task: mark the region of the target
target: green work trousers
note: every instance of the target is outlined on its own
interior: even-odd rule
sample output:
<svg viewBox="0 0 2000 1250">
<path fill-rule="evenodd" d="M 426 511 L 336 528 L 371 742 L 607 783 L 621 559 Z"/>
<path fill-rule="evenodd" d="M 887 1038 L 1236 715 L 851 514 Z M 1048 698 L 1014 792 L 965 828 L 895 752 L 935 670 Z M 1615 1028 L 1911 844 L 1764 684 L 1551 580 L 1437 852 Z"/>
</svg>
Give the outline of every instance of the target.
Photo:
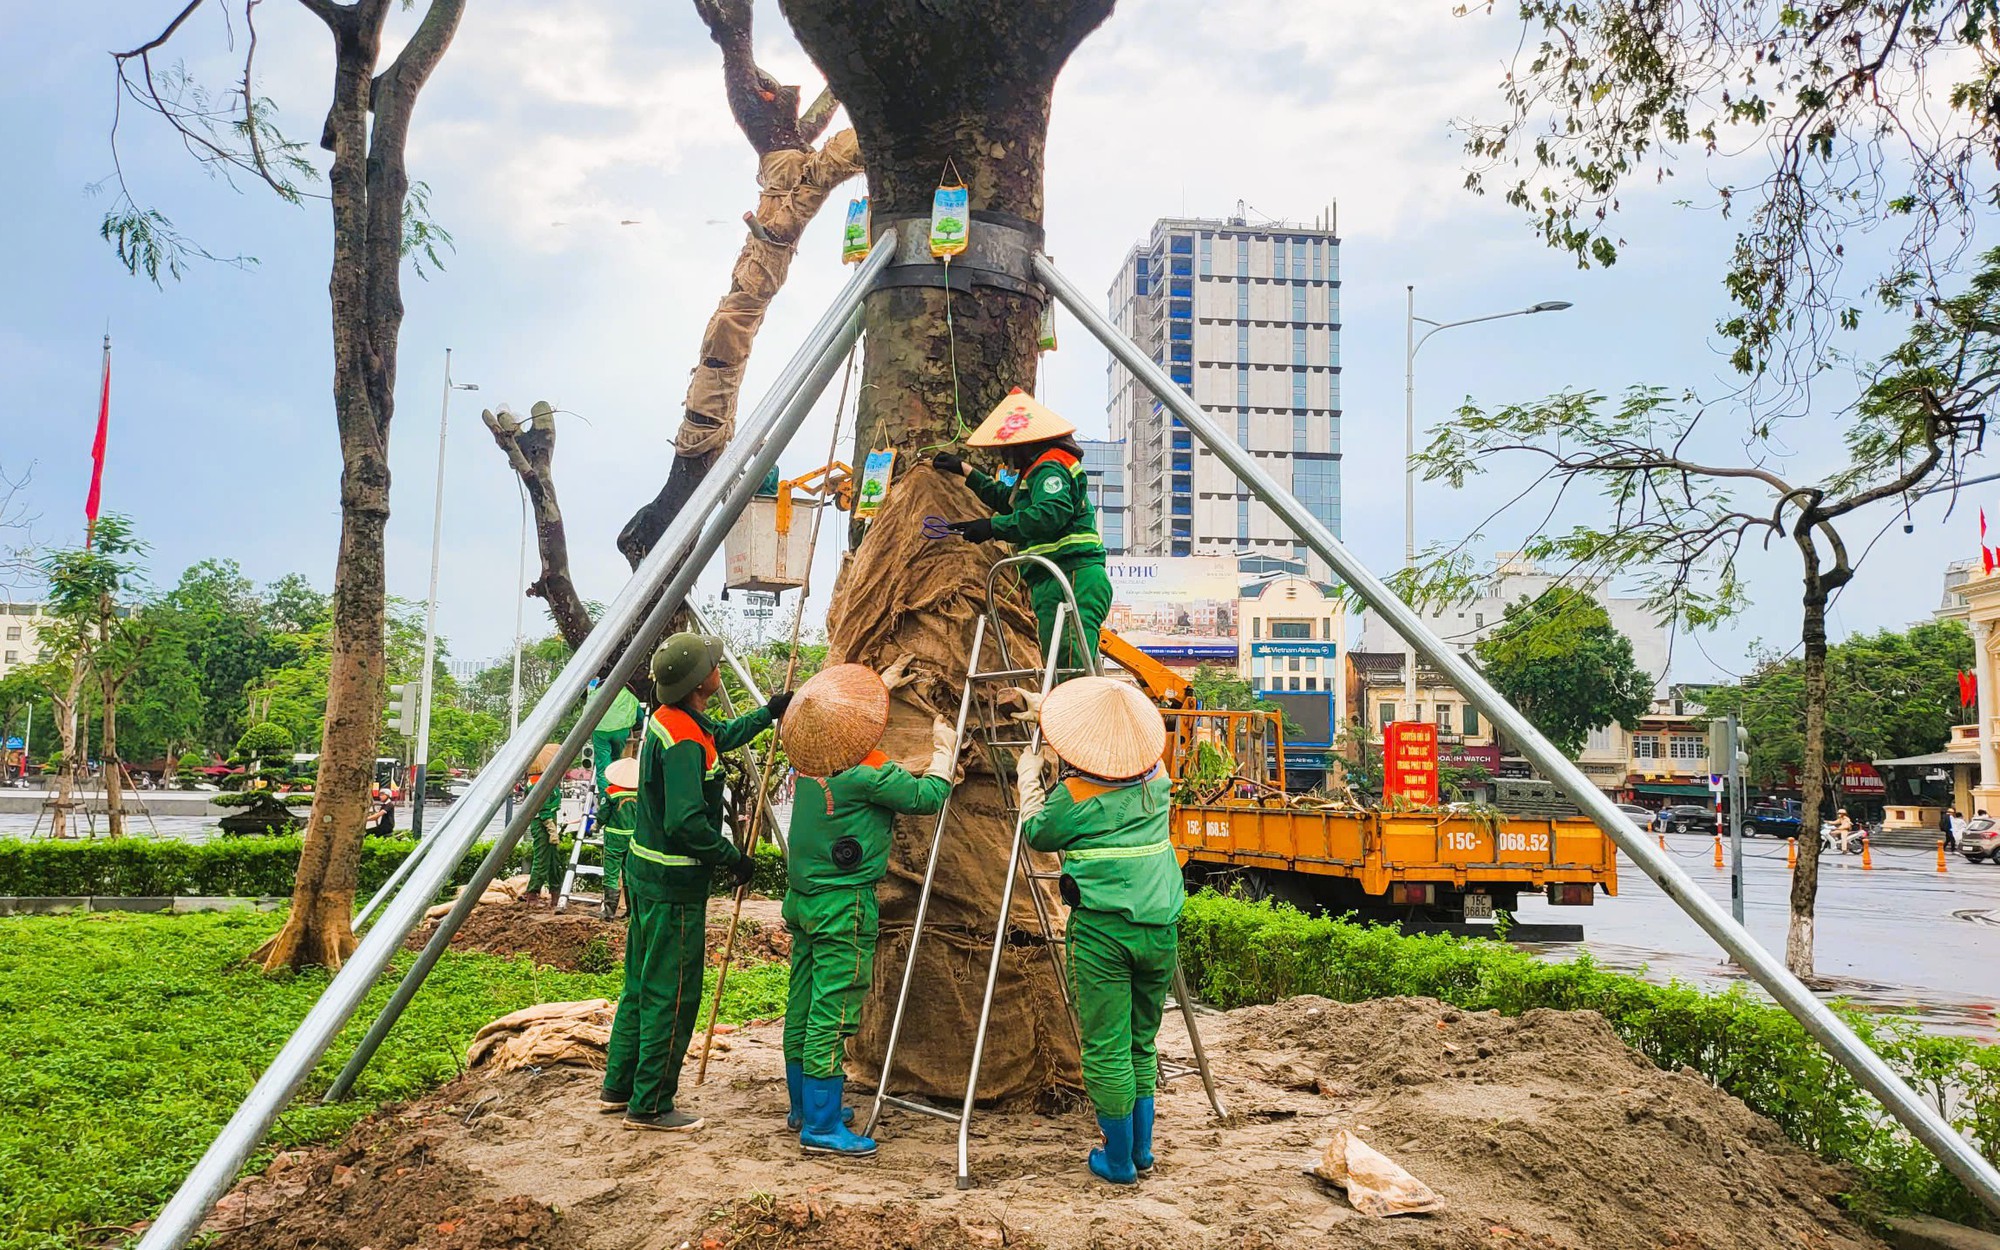
<svg viewBox="0 0 2000 1250">
<path fill-rule="evenodd" d="M 1099 647 L 1099 635 L 1112 604 L 1112 588 L 1103 562 L 1101 557 L 1065 570 L 1076 602 L 1083 636 L 1087 642 L 1091 660 L 1095 660 Z M 1029 568 L 1024 575 L 1038 626 L 1038 636 L 1044 659 L 1049 655 L 1057 608 L 1065 603 L 1061 584 L 1036 568 Z M 1086 667 L 1087 663 L 1067 654 L 1073 649 L 1071 627 L 1066 621 L 1062 641 L 1064 655 L 1058 667 Z"/>
<path fill-rule="evenodd" d="M 1136 1099 L 1154 1095 L 1157 1085 L 1156 1038 L 1177 960 L 1177 924 L 1140 925 L 1114 913 L 1077 909 L 1069 914 L 1067 938 L 1069 970 L 1081 1025 L 1083 1077 L 1087 1093 L 1098 1114 L 1115 1119 L 1131 1114 Z"/>
<path fill-rule="evenodd" d="M 871 983 L 878 932 L 877 900 L 873 885 L 837 888 L 811 894 L 789 891 L 782 911 L 791 940 L 790 979 L 782 1042 L 785 1060 L 802 1063 L 805 1075 L 818 1080 L 842 1076 L 844 1043 L 858 1031 L 861 1008 Z"/>
<path fill-rule="evenodd" d="M 553 893 L 561 888 L 564 867 L 562 860 L 559 825 L 555 819 L 537 819 L 530 824 L 528 835 L 530 842 L 530 870 L 527 891 L 531 893 L 544 888 Z"/>
<path fill-rule="evenodd" d="M 703 988 L 706 905 L 634 901 L 630 914 L 625 959 L 625 979 L 608 1045 L 604 1091 L 608 1096 L 629 1097 L 629 1113 L 650 1115 L 673 1109 L 681 1070 L 698 1018 Z"/>
<path fill-rule="evenodd" d="M 603 896 L 609 898 L 617 894 L 622 878 L 622 869 L 633 834 L 630 829 L 620 829 L 608 826 L 603 829 Z"/>
</svg>

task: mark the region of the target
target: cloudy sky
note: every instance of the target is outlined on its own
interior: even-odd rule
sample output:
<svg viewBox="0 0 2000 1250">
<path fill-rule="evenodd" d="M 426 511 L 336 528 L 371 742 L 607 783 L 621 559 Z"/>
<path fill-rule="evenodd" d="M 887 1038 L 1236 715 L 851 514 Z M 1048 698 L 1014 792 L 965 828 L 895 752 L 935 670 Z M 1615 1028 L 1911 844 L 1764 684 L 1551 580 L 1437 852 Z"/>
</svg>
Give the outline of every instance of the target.
<svg viewBox="0 0 2000 1250">
<path fill-rule="evenodd" d="M 1614 269 L 1581 271 L 1537 242 L 1509 208 L 1465 192 L 1458 119 L 1490 117 L 1521 30 L 1506 14 L 1454 17 L 1454 0 L 1271 3 L 1248 0 L 1123 0 L 1062 76 L 1048 151 L 1049 252 L 1086 290 L 1103 291 L 1125 252 L 1160 215 L 1227 215 L 1241 199 L 1255 216 L 1309 221 L 1335 203 L 1343 245 L 1344 537 L 1377 570 L 1400 560 L 1404 285 L 1416 284 L 1418 313 L 1445 321 L 1563 298 L 1574 310 L 1449 331 L 1424 348 L 1418 380 L 1419 421 L 1433 420 L 1467 396 L 1494 404 L 1573 387 L 1614 391 L 1639 382 L 1720 394 L 1730 383 L 1713 339 L 1728 226 L 1673 201 L 1705 198 L 1703 171 L 1625 196 L 1623 259 Z M 721 99 L 718 57 L 688 5 L 477 0 L 418 108 L 408 164 L 458 243 L 444 274 L 406 284 L 388 554 L 391 593 L 424 595 L 444 353 L 479 393 L 453 399 L 440 620 L 454 656 L 479 659 L 505 651 L 514 631 L 517 508 L 514 481 L 478 420 L 478 406 L 549 399 L 566 411 L 557 460 L 578 579 L 588 597 L 610 599 L 625 573 L 610 541 L 634 505 L 657 489 L 701 328 L 728 279 L 755 166 Z M 328 584 L 339 517 L 326 288 L 330 230 L 323 202 L 295 208 L 207 177 L 155 119 L 127 105 L 118 148 L 132 190 L 216 254 L 256 256 L 256 266 L 199 265 L 161 290 L 125 274 L 96 232 L 108 195 L 90 190 L 111 173 L 112 50 L 143 43 L 180 7 L 179 0 L 9 7 L 0 13 L 0 88 L 10 126 L 7 292 L 0 314 L 0 373 L 9 391 L 0 467 L 31 475 L 37 539 L 73 542 L 80 533 L 102 334 L 114 335 L 113 424 L 105 506 L 134 516 L 163 582 L 200 557 L 229 556 L 261 582 L 295 570 Z M 1917 509 L 1912 535 L 1890 524 L 1833 616 L 1837 633 L 1905 625 L 1936 607 L 1944 563 L 1976 548 L 1969 504 L 1948 521 L 1936 498 Z M 290 0 L 259 7 L 261 84 L 291 134 L 316 139 L 332 66 L 324 28 Z M 1796 639 L 1796 559 L 1781 550 L 1754 560 L 1765 590 L 1741 625 L 1676 648 L 1674 676 L 1694 680 L 1739 670 L 1750 641 Z M 839 211 L 816 222 L 761 340 L 748 388 L 755 395 L 839 283 Z M 1105 357 L 1072 321 L 1050 362 L 1045 397 L 1091 433 L 1102 433 Z M 223 88 L 240 66 L 213 2 L 174 41 L 195 77 Z M 1419 542 L 1457 538 L 1488 513 L 1492 494 L 1419 485 Z M 784 80 L 819 85 L 772 3 L 759 3 L 760 59 Z M 1812 472 L 1834 432 L 1840 390 L 1821 388 L 1825 410 L 1794 425 L 1787 470 Z M 785 464 L 803 469 L 827 443 L 830 399 Z M 1849 541 L 1862 545 L 1893 518 L 1886 512 L 1855 521 Z M 1526 518 L 1490 529 L 1493 549 L 1520 537 Z M 1740 454 L 1723 424 L 1710 453 Z"/>
</svg>

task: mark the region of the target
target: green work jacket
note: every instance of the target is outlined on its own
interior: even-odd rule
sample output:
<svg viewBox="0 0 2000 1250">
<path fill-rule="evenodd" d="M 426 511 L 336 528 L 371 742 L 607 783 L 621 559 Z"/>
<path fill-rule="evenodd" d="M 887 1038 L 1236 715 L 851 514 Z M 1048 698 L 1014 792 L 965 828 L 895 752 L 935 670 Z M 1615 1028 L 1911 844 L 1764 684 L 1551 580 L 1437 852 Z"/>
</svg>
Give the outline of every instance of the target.
<svg viewBox="0 0 2000 1250">
<path fill-rule="evenodd" d="M 1075 907 L 1120 915 L 1138 924 L 1162 925 L 1176 922 L 1186 899 L 1182 875 L 1169 835 L 1170 781 L 1157 766 L 1149 776 L 1130 782 L 1109 783 L 1079 775 L 1068 776 L 1049 792 L 1043 809 L 1025 823 L 1023 832 L 1028 844 L 1039 851 L 1062 853 L 1064 875 L 1075 883 Z"/>
<path fill-rule="evenodd" d="M 559 819 L 563 797 L 560 782 L 556 786 L 552 787 L 547 798 L 536 814 L 536 820 L 553 822 Z M 536 783 L 539 779 L 531 779 L 530 788 Z"/>
<path fill-rule="evenodd" d="M 641 751 L 637 818 L 625 868 L 627 888 L 635 902 L 705 903 L 715 867 L 733 865 L 742 855 L 722 832 L 724 787 L 718 754 L 742 746 L 773 723 L 768 709 L 758 708 L 727 722 L 717 723 L 702 714 L 677 707 L 661 707 L 649 718 Z"/>
<path fill-rule="evenodd" d="M 899 814 L 931 814 L 941 810 L 952 787 L 948 777 L 916 777 L 877 750 L 857 765 L 824 780 L 799 776 L 790 824 L 787 869 L 789 890 L 802 894 L 871 885 L 887 871 L 894 817 Z"/>
<path fill-rule="evenodd" d="M 598 822 L 600 830 L 631 833 L 634 828 L 638 813 L 635 792 L 613 789 L 598 809 Z"/>
<path fill-rule="evenodd" d="M 1101 561 L 1106 552 L 1097 527 L 1094 506 L 1089 497 L 1085 469 L 1078 458 L 1062 448 L 1051 448 L 1035 461 L 1011 487 L 975 469 L 967 477 L 968 486 L 996 513 L 992 520 L 994 536 L 1013 544 L 1019 553 L 1044 556 L 1066 568 L 1089 557 Z"/>
</svg>

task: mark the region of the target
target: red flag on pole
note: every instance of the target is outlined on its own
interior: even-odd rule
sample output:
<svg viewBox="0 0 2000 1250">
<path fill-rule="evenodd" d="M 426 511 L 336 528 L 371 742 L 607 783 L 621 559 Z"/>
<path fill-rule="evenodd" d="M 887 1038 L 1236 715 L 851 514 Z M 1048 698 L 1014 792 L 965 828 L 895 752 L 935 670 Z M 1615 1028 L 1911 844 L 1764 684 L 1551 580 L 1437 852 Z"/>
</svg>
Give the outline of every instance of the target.
<svg viewBox="0 0 2000 1250">
<path fill-rule="evenodd" d="M 1976 677 L 1973 673 L 1959 672 L 1957 676 L 1962 707 L 1971 707 L 1977 700 Z"/>
<path fill-rule="evenodd" d="M 104 340 L 99 413 L 92 450 L 93 469 L 86 504 L 86 548 L 90 545 L 99 513 L 102 478 L 107 444 L 111 371 L 110 339 L 107 333 Z"/>
</svg>

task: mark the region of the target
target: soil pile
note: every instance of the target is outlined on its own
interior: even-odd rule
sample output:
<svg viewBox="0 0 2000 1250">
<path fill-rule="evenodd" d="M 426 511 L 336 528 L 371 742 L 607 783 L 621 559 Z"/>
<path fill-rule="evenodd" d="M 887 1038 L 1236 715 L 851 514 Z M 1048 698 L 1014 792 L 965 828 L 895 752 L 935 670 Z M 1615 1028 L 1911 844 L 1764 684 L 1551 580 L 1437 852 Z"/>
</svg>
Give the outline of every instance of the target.
<svg viewBox="0 0 2000 1250">
<path fill-rule="evenodd" d="M 577 903 L 561 915 L 533 902 L 475 906 L 453 939 L 451 949 L 485 952 L 509 958 L 528 955 L 537 965 L 571 971 L 602 973 L 622 969 L 626 931 L 626 916 L 605 922 L 595 907 Z M 753 898 L 746 901 L 733 956 L 737 965 L 790 958 L 790 939 L 779 915 L 780 904 L 774 900 Z M 730 922 L 729 908 L 711 907 L 706 936 L 706 960 L 712 967 L 720 964 Z M 404 943 L 410 949 L 421 949 L 434 931 L 432 923 L 418 927 Z"/>
<path fill-rule="evenodd" d="M 1774 1127 L 1697 1078 L 1654 1070 L 1590 1013 L 1537 1012 L 1518 1019 L 1461 1012 L 1427 999 L 1345 1004 L 1303 999 L 1201 1019 L 1229 1118 L 1217 1122 L 1195 1077 L 1161 1088 L 1156 1173 L 1129 1190 L 1099 1184 L 1082 1165 L 1097 1136 L 1087 1108 L 1050 1115 L 1006 1108 L 978 1113 L 969 1145 L 974 1189 L 955 1189 L 956 1130 L 945 1121 L 890 1111 L 876 1131 L 881 1154 L 867 1163 L 804 1157 L 782 1124 L 786 1106 L 777 1025 L 753 1025 L 733 1033 L 699 1088 L 686 1070 L 679 1104 L 707 1118 L 694 1136 L 631 1131 L 597 1110 L 598 1073 L 566 1067 L 469 1076 L 400 1112 L 363 1125 L 341 1149 L 318 1153 L 295 1210 L 258 1196 L 286 1185 L 291 1167 L 243 1183 L 220 1224 L 254 1218 L 228 1246 L 505 1246 L 531 1221 L 533 1244 L 569 1250 L 858 1250 L 1019 1246 L 1093 1250 L 1293 1250 L 1306 1246 L 1464 1250 L 1880 1250 L 1828 1197 L 1851 1183 L 1787 1143 Z M 1359 1135 L 1436 1190 L 1446 1207 L 1437 1215 L 1373 1220 L 1305 1171 L 1342 1127 Z M 1191 1049 L 1176 1013 L 1161 1034 L 1162 1054 L 1185 1061 Z M 348 1167 L 346 1190 L 329 1187 L 335 1162 Z M 865 1122 L 871 1091 L 849 1086 Z"/>
</svg>

